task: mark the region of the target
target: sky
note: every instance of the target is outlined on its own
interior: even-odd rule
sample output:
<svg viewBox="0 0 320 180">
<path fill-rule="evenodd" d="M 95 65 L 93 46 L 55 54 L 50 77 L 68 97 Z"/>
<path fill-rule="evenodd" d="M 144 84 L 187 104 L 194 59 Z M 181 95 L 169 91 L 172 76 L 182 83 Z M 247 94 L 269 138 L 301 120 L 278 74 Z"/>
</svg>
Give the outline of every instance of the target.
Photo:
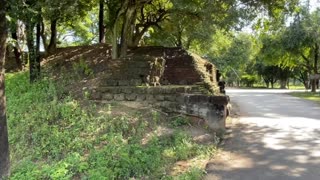
<svg viewBox="0 0 320 180">
<path fill-rule="evenodd" d="M 310 0 L 310 10 L 313 11 L 320 7 L 320 0 Z"/>
<path fill-rule="evenodd" d="M 311 11 L 314 11 L 315 9 L 320 7 L 320 0 L 310 0 Z"/>
</svg>

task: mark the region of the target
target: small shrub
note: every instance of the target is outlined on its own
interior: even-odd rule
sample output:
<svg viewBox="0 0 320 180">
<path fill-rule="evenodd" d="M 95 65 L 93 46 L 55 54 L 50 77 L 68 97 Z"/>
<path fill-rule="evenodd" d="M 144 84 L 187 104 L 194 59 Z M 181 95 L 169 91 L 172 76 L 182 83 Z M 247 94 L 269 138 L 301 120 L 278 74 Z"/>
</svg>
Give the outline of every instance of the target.
<svg viewBox="0 0 320 180">
<path fill-rule="evenodd" d="M 192 168 L 185 173 L 182 174 L 175 178 L 175 179 L 180 180 L 197 180 L 202 179 L 206 172 L 203 170 L 199 168 L 194 167 Z"/>
<path fill-rule="evenodd" d="M 87 76 L 91 76 L 93 75 L 93 71 L 84 60 L 83 57 L 81 57 L 79 63 L 77 63 L 73 64 L 73 67 L 74 71 L 78 73 L 78 75 L 82 76 L 83 75 Z"/>
<path fill-rule="evenodd" d="M 257 83 L 257 77 L 254 75 L 242 75 L 241 78 L 241 83 L 242 83 L 247 87 L 253 87 L 253 85 L 256 81 Z"/>
<path fill-rule="evenodd" d="M 189 125 L 189 121 L 186 117 L 180 116 L 173 118 L 170 123 L 171 126 L 174 127 L 179 127 L 187 125 Z"/>
</svg>

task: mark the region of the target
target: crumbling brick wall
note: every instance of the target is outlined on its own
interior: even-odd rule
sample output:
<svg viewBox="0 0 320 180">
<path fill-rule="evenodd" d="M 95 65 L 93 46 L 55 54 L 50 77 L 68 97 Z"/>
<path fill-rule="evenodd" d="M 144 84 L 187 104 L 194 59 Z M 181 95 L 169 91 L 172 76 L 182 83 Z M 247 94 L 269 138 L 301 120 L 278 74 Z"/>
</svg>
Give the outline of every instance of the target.
<svg viewBox="0 0 320 180">
<path fill-rule="evenodd" d="M 204 95 L 201 91 L 201 86 L 163 86 L 161 87 L 100 87 L 95 89 L 91 89 L 91 99 L 96 100 L 102 100 L 110 102 L 133 101 L 149 104 L 155 107 L 161 108 L 164 112 L 171 113 L 179 113 L 187 115 L 196 116 L 205 120 L 208 126 L 212 129 L 216 131 L 220 131 L 225 129 L 225 122 L 227 113 L 228 96 L 212 96 Z"/>
<path fill-rule="evenodd" d="M 162 85 L 189 85 L 202 84 L 213 94 L 217 93 L 216 88 L 217 90 L 216 71 L 215 66 L 211 63 L 194 54 L 190 54 L 186 51 L 180 48 L 149 47 L 141 47 L 130 51 L 127 58 L 114 60 L 108 65 L 108 71 L 112 72 L 102 83 L 102 85 L 113 86 L 143 86 L 147 84 L 153 85 L 153 83 L 148 83 L 147 77 L 152 77 L 156 74 L 160 77 L 159 83 Z M 154 64 L 158 63 L 162 64 L 159 70 L 162 73 L 155 73 Z"/>
<path fill-rule="evenodd" d="M 192 57 L 193 56 L 188 55 L 188 53 L 180 48 L 169 48 L 165 50 L 165 52 L 166 66 L 163 79 L 167 80 L 170 84 L 186 85 L 190 85 L 198 83 L 202 81 L 201 76 L 197 71 L 195 65 L 195 63 Z"/>
</svg>

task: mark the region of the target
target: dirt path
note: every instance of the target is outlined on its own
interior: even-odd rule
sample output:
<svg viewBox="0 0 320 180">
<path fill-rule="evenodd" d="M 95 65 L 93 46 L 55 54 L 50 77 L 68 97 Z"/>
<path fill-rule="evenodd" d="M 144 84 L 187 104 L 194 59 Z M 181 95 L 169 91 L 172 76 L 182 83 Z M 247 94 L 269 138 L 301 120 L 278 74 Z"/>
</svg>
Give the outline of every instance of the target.
<svg viewBox="0 0 320 180">
<path fill-rule="evenodd" d="M 233 120 L 231 137 L 225 141 L 224 149 L 217 157 L 207 164 L 207 176 L 203 179 L 210 180 L 285 180 L 293 179 L 310 180 L 320 180 L 320 109 L 319 105 L 284 94 L 286 91 L 266 91 L 234 90 L 226 92 L 231 96 L 231 100 L 242 108 L 239 111 L 240 117 Z"/>
</svg>

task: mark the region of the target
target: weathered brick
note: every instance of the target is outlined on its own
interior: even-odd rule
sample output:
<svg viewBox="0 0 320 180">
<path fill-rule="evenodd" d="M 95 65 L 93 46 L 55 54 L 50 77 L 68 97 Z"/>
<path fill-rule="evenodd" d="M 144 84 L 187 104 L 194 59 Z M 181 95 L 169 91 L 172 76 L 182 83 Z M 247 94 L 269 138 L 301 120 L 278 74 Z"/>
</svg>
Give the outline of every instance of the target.
<svg viewBox="0 0 320 180">
<path fill-rule="evenodd" d="M 185 93 L 185 88 L 183 87 L 177 87 L 176 90 L 177 93 Z"/>
<path fill-rule="evenodd" d="M 129 81 L 127 80 L 119 80 L 118 83 L 119 86 L 128 86 L 129 85 Z"/>
<path fill-rule="evenodd" d="M 101 87 L 97 90 L 99 90 L 99 92 L 104 93 L 112 93 L 111 89 L 113 88 L 110 87 Z"/>
<path fill-rule="evenodd" d="M 139 94 L 145 94 L 145 87 L 135 87 L 133 90 L 134 93 Z"/>
<path fill-rule="evenodd" d="M 156 95 L 155 98 L 157 101 L 164 101 L 165 99 L 166 98 L 162 95 Z"/>
<path fill-rule="evenodd" d="M 96 92 L 91 94 L 91 99 L 96 100 L 100 100 L 101 98 L 101 93 Z"/>
<path fill-rule="evenodd" d="M 121 93 L 121 89 L 118 87 L 113 87 L 115 88 L 111 88 L 110 93 L 114 94 L 118 94 Z"/>
<path fill-rule="evenodd" d="M 146 88 L 146 93 L 149 94 L 154 94 L 154 87 L 150 87 Z"/>
<path fill-rule="evenodd" d="M 123 94 L 115 94 L 114 96 L 114 100 L 119 101 L 124 101 L 125 99 L 125 95 Z"/>
<path fill-rule="evenodd" d="M 176 101 L 176 96 L 170 95 L 165 95 L 164 98 L 165 101 L 169 101 L 172 102 Z"/>
<path fill-rule="evenodd" d="M 107 80 L 106 83 L 107 86 L 117 86 L 117 81 L 113 80 Z"/>
<path fill-rule="evenodd" d="M 176 93 L 176 89 L 171 87 L 168 87 L 165 89 L 167 95 L 168 94 L 175 94 Z"/>
<path fill-rule="evenodd" d="M 110 101 L 113 100 L 114 96 L 113 94 L 107 93 L 105 94 L 103 94 L 103 99 L 106 100 Z"/>
<path fill-rule="evenodd" d="M 192 88 L 190 86 L 186 86 L 185 88 L 185 92 L 188 93 L 192 93 Z"/>
<path fill-rule="evenodd" d="M 122 93 L 127 94 L 131 94 L 133 91 L 134 90 L 130 87 L 124 87 L 120 88 Z"/>
<path fill-rule="evenodd" d="M 138 86 L 142 85 L 142 80 L 138 79 L 134 79 L 130 80 L 130 84 L 129 82 L 130 86 Z"/>
<path fill-rule="evenodd" d="M 140 101 L 145 101 L 146 99 L 146 95 L 142 94 L 138 94 L 140 95 L 137 95 L 137 99 L 135 100 Z"/>
<path fill-rule="evenodd" d="M 184 104 L 185 102 L 185 96 L 180 94 L 181 95 L 177 95 L 176 98 L 176 102 L 180 104 Z"/>
<path fill-rule="evenodd" d="M 149 95 L 146 95 L 146 100 L 149 101 L 155 101 L 154 95 L 150 94 L 147 94 Z"/>
<path fill-rule="evenodd" d="M 135 101 L 137 99 L 137 95 L 135 94 L 126 94 L 125 97 L 126 100 L 131 101 Z"/>
</svg>

